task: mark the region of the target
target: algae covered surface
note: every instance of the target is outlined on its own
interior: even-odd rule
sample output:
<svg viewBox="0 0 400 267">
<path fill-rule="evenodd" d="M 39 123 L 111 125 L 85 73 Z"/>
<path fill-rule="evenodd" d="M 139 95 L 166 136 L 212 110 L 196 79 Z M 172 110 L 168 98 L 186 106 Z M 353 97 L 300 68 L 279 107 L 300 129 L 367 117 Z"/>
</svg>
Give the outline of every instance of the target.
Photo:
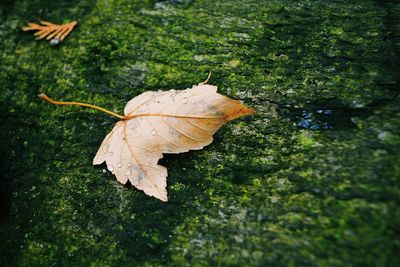
<svg viewBox="0 0 400 267">
<path fill-rule="evenodd" d="M 367 266 L 400 266 L 400 106 L 399 89 L 400 5 L 397 1 L 249 0 L 201 0 L 136 1 L 126 0 L 84 0 L 80 1 L 9 0 L 0 2 L 0 174 L 0 266 Z M 136 95 L 149 90 L 185 89 L 204 80 L 211 69 L 213 73 L 210 83 L 218 86 L 221 93 L 237 99 L 257 110 L 257 114 L 230 122 L 215 134 L 213 143 L 202 150 L 167 156 L 160 163 L 169 169 L 168 183 L 169 203 L 164 203 L 126 185 L 119 184 L 105 166 L 92 166 L 92 160 L 102 140 L 115 124 L 116 119 L 92 110 L 75 107 L 56 107 L 42 101 L 36 96 L 43 92 L 58 100 L 87 102 L 122 113 L 125 103 Z M 35 41 L 31 33 L 22 32 L 21 28 L 28 22 L 37 22 L 38 17 L 58 24 L 78 20 L 77 28 L 58 46 L 51 46 L 48 41 Z"/>
</svg>

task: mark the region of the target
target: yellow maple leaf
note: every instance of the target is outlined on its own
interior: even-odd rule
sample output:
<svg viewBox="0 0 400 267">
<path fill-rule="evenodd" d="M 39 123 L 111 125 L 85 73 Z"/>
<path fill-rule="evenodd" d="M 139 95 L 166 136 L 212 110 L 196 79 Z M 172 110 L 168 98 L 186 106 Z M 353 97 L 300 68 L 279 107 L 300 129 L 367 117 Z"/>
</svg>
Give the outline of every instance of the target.
<svg viewBox="0 0 400 267">
<path fill-rule="evenodd" d="M 163 201 L 167 201 L 166 181 L 167 169 L 157 163 L 163 157 L 163 153 L 179 153 L 201 149 L 213 141 L 213 134 L 222 126 L 229 121 L 245 115 L 254 114 L 254 110 L 246 107 L 238 101 L 217 93 L 217 87 L 206 84 L 200 84 L 189 89 L 162 91 L 157 92 L 151 91 L 145 92 L 129 101 L 125 107 L 123 116 L 93 105 L 77 102 L 60 102 L 52 100 L 42 93 L 39 97 L 53 104 L 62 105 L 79 105 L 97 109 L 117 117 L 121 119 L 103 141 L 93 161 L 94 165 L 106 162 L 108 170 L 112 172 L 120 183 L 125 184 L 129 181 L 136 188 Z"/>
</svg>

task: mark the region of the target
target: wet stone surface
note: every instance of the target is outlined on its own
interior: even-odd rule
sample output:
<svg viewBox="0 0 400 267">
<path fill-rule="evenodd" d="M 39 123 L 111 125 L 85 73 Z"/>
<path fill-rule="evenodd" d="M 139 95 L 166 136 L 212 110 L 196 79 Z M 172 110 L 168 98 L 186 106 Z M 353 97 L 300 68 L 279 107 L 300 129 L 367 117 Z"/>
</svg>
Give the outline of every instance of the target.
<svg viewBox="0 0 400 267">
<path fill-rule="evenodd" d="M 88 0 L 76 1 L 1 1 L 0 8 L 0 202 L 0 266 L 364 266 L 399 266 L 400 188 L 400 135 L 399 63 L 400 7 L 397 1 L 362 0 L 356 1 L 258 1 L 169 1 Z M 233 121 L 215 134 L 213 144 L 200 151 L 166 156 L 160 163 L 169 169 L 168 183 L 169 203 L 164 203 L 126 185 L 121 185 L 104 165 L 92 166 L 92 160 L 105 135 L 111 130 L 117 120 L 99 112 L 73 107 L 56 107 L 39 100 L 36 95 L 43 92 L 56 99 L 91 103 L 122 113 L 126 101 L 145 91 L 154 90 L 184 89 L 205 80 L 210 69 L 213 73 L 210 83 L 218 86 L 221 93 L 240 100 L 257 110 L 257 114 Z M 21 27 L 28 21 L 35 22 L 37 17 L 57 23 L 77 20 L 79 24 L 65 40 L 52 47 L 48 41 L 35 41 L 31 33 L 22 32 Z"/>
</svg>

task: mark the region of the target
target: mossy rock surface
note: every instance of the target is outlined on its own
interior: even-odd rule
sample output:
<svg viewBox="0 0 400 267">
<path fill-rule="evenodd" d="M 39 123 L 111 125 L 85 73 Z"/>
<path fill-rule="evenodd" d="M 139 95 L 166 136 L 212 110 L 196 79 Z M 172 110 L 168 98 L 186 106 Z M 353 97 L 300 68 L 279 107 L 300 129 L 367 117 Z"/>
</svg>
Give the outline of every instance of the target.
<svg viewBox="0 0 400 267">
<path fill-rule="evenodd" d="M 400 100 L 399 96 L 400 4 L 396 1 L 360 0 L 354 1 L 290 0 L 248 1 L 182 0 L 150 1 L 112 0 L 53 1 L 35 0 L 6 1 L 0 3 L 0 145 L 1 165 L 0 266 L 368 266 L 400 266 Z M 92 166 L 92 160 L 102 140 L 116 122 L 115 118 L 90 110 L 73 107 L 56 107 L 39 100 L 37 95 L 43 91 L 55 99 L 91 103 L 121 113 L 126 102 L 140 93 L 150 90 L 185 89 L 204 80 L 210 70 L 213 74 L 210 83 L 218 86 L 221 93 L 240 100 L 257 110 L 257 114 L 233 121 L 216 133 L 214 142 L 202 150 L 176 155 L 168 155 L 160 163 L 169 169 L 168 185 L 169 203 L 164 203 L 128 186 L 122 186 L 103 166 Z M 36 22 L 38 18 L 58 23 L 78 20 L 78 26 L 59 46 L 51 46 L 48 41 L 35 41 L 31 33 L 22 32 L 21 28 L 28 22 Z"/>
</svg>

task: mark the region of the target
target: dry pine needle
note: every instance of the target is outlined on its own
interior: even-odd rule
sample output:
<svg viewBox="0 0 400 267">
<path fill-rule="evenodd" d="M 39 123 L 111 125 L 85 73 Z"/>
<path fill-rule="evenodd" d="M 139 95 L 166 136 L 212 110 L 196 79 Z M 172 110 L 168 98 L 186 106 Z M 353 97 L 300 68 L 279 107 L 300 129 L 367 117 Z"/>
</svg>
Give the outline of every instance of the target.
<svg viewBox="0 0 400 267">
<path fill-rule="evenodd" d="M 73 21 L 68 23 L 59 25 L 60 24 L 54 24 L 50 22 L 41 20 L 38 21 L 43 25 L 41 25 L 33 23 L 27 23 L 29 24 L 21 29 L 24 31 L 29 31 L 33 30 L 38 32 L 33 33 L 37 40 L 41 39 L 46 38 L 46 40 L 50 40 L 50 44 L 55 45 L 56 45 L 64 40 L 77 24 L 77 21 Z"/>
</svg>

